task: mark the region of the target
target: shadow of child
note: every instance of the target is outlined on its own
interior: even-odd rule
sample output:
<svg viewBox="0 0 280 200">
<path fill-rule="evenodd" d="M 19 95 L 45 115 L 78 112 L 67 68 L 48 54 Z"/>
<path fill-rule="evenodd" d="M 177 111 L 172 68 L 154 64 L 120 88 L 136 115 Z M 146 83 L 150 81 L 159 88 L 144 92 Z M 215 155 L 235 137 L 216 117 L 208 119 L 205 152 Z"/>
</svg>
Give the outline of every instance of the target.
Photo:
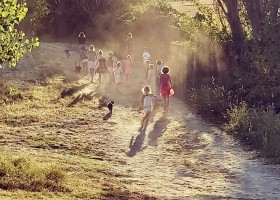
<svg viewBox="0 0 280 200">
<path fill-rule="evenodd" d="M 132 157 L 134 156 L 139 152 L 145 149 L 147 147 L 142 147 L 143 144 L 145 139 L 146 134 L 145 131 L 146 133 L 146 128 L 142 129 L 141 131 L 134 140 L 134 137 L 131 138 L 130 144 L 129 146 L 130 150 L 127 154 L 127 156 Z"/>
</svg>

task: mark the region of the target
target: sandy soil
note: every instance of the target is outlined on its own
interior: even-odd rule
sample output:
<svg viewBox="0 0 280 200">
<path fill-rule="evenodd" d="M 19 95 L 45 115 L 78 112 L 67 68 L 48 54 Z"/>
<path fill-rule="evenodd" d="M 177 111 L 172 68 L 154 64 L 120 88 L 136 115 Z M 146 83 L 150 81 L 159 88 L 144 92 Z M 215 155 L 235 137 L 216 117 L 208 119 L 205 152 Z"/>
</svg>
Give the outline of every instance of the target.
<svg viewBox="0 0 280 200">
<path fill-rule="evenodd" d="M 101 120 L 107 113 L 106 107 L 90 111 L 74 119 L 66 119 L 57 125 L 48 128 L 48 133 L 55 132 L 56 136 L 65 142 L 64 151 L 71 150 L 74 144 L 86 151 L 98 154 L 104 161 L 112 163 L 114 173 L 130 190 L 139 192 L 163 199 L 240 199 L 280 199 L 280 168 L 276 165 L 266 165 L 259 160 L 253 159 L 253 152 L 245 152 L 234 139 L 214 126 L 206 123 L 190 111 L 185 103 L 173 96 L 171 100 L 171 109 L 167 114 L 163 112 L 161 107 L 157 110 L 153 120 L 144 130 L 140 128 L 140 120 L 144 113 L 137 110 L 141 94 L 140 89 L 146 84 L 143 80 L 143 69 L 137 65 L 129 82 L 124 82 L 120 93 L 115 91 L 114 85 L 108 84 L 108 80 L 104 80 L 102 86 L 98 87 L 96 76 L 93 84 L 88 85 L 84 90 L 96 92 L 107 101 L 115 100 L 114 113 L 108 120 Z M 50 57 L 50 65 L 60 66 L 70 77 L 75 75 L 73 61 L 78 57 L 67 59 L 63 51 L 66 45 L 42 43 L 41 47 L 33 55 L 33 62 L 39 63 L 42 55 Z M 19 138 L 24 136 L 24 132 L 35 131 L 43 132 L 44 126 L 39 125 L 35 126 L 31 125 L 25 127 L 19 134 L 15 131 Z M 80 82 L 81 84 L 89 81 L 89 77 L 81 77 Z M 20 68 L 18 72 L 13 71 L 6 74 L 6 78 L 17 72 L 20 77 Z M 79 140 L 77 140 L 76 134 L 79 134 Z M 48 64 L 46 60 L 40 61 Z"/>
</svg>

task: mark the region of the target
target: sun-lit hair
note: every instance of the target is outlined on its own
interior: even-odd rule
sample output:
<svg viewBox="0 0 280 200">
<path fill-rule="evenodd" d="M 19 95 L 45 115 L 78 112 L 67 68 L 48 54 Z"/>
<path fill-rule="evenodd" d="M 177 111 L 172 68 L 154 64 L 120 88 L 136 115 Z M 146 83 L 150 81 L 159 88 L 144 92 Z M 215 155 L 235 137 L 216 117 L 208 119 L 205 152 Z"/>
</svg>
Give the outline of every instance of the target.
<svg viewBox="0 0 280 200">
<path fill-rule="evenodd" d="M 109 56 L 114 56 L 114 53 L 113 52 L 109 52 Z"/>
<path fill-rule="evenodd" d="M 95 49 L 94 45 L 90 45 L 89 48 L 90 51 L 94 51 Z"/>
<path fill-rule="evenodd" d="M 143 94 L 147 94 L 151 93 L 151 89 L 149 85 L 147 85 L 142 88 L 142 92 Z"/>
<path fill-rule="evenodd" d="M 132 33 L 130 31 L 127 36 L 130 38 L 132 38 Z"/>
<path fill-rule="evenodd" d="M 132 59 L 131 55 L 127 55 L 126 59 L 132 60 Z"/>
<path fill-rule="evenodd" d="M 103 51 L 101 50 L 99 50 L 98 54 L 101 55 L 103 55 Z"/>
<path fill-rule="evenodd" d="M 79 37 L 85 37 L 85 36 L 84 32 L 80 32 L 78 36 Z"/>
<path fill-rule="evenodd" d="M 149 64 L 151 61 L 150 60 L 146 60 L 145 63 L 145 64 Z"/>
<path fill-rule="evenodd" d="M 156 62 L 157 65 L 161 65 L 162 63 L 162 62 L 159 58 Z"/>
<path fill-rule="evenodd" d="M 120 63 L 122 62 L 118 62 L 117 65 L 117 67 L 121 67 L 122 64 Z"/>
<path fill-rule="evenodd" d="M 164 74 L 170 73 L 168 72 L 170 71 L 169 68 L 166 66 L 162 68 L 161 72 Z"/>
</svg>

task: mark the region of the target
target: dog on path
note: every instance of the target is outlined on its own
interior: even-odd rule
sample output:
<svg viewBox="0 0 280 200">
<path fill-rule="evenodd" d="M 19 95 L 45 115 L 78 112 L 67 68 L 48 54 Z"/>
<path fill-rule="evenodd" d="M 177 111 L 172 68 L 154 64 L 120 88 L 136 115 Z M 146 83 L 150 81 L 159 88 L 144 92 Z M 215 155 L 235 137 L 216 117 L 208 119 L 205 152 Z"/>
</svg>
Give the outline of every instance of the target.
<svg viewBox="0 0 280 200">
<path fill-rule="evenodd" d="M 71 55 L 71 50 L 67 48 L 65 50 L 66 57 L 69 58 Z"/>
</svg>

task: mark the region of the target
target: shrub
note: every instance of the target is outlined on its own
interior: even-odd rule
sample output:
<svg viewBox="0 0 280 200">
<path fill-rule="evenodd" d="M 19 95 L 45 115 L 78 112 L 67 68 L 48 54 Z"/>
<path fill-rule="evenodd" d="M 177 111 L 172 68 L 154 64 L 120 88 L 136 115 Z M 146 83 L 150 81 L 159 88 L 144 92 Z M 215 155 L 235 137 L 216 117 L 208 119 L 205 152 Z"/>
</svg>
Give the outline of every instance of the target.
<svg viewBox="0 0 280 200">
<path fill-rule="evenodd" d="M 239 105 L 233 106 L 228 110 L 227 114 L 228 118 L 228 122 L 225 127 L 226 131 L 234 133 L 236 136 L 240 137 L 245 140 L 251 145 L 255 148 L 261 150 L 262 154 L 268 157 L 280 157 L 280 116 L 276 114 L 273 107 L 270 107 L 266 109 L 249 108 L 246 103 L 242 103 Z"/>
<path fill-rule="evenodd" d="M 214 83 L 214 78 L 212 84 L 213 85 L 204 85 L 197 89 L 193 88 L 189 91 L 190 96 L 190 100 L 195 106 L 197 110 L 200 114 L 202 114 L 207 117 L 219 119 L 219 120 L 223 119 L 223 115 L 224 115 L 231 104 L 234 98 L 231 92 L 226 90 L 223 86 L 218 86 L 218 85 Z"/>
<path fill-rule="evenodd" d="M 244 102 L 240 103 L 242 104 L 236 105 L 232 105 L 227 111 L 227 113 L 226 118 L 228 119 L 228 123 L 225 126 L 226 131 L 242 135 L 245 134 L 244 137 L 248 137 L 247 133 L 248 134 L 250 130 L 249 110 L 249 109 L 246 103 Z"/>
<path fill-rule="evenodd" d="M 20 189 L 30 191 L 40 191 L 44 190 L 57 191 L 67 191 L 67 188 L 63 187 L 63 182 L 65 178 L 65 172 L 61 169 L 55 166 L 45 165 L 40 164 L 40 166 L 33 161 L 27 158 L 23 157 L 19 157 L 1 156 L 0 159 L 0 188 L 8 190 Z"/>
</svg>

